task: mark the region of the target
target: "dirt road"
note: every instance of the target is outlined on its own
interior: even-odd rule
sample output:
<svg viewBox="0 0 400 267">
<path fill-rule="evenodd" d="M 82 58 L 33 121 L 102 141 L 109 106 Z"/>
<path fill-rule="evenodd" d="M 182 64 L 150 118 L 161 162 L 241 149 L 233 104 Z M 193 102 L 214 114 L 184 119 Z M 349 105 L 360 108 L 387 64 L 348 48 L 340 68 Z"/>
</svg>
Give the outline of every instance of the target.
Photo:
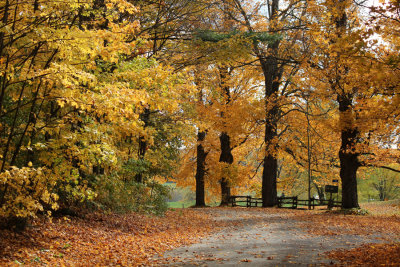
<svg viewBox="0 0 400 267">
<path fill-rule="evenodd" d="M 239 265 L 258 266 L 317 266 L 323 264 L 332 264 L 333 262 L 325 257 L 324 252 L 340 248 L 353 248 L 365 243 L 381 242 L 378 235 L 361 236 L 339 233 L 329 236 L 313 235 L 308 233 L 306 228 L 302 227 L 302 222 L 298 220 L 288 212 L 272 212 L 268 209 L 242 208 L 228 208 L 224 209 L 199 209 L 199 211 L 209 215 L 216 219 L 226 222 L 228 226 L 221 231 L 203 240 L 199 243 L 169 251 L 160 258 L 154 259 L 153 265 L 176 266 L 235 266 Z"/>
</svg>

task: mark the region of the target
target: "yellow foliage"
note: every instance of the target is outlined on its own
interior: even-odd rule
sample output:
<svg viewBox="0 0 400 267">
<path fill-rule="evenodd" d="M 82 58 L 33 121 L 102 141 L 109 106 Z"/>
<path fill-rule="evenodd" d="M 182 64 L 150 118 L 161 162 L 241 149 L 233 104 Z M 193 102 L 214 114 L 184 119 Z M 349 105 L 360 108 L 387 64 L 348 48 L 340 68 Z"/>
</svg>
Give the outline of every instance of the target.
<svg viewBox="0 0 400 267">
<path fill-rule="evenodd" d="M 58 207 L 56 202 L 58 197 L 55 193 L 51 193 L 51 188 L 50 184 L 57 179 L 50 171 L 45 168 L 21 168 L 14 167 L 0 174 L 0 192 L 2 192 L 2 200 L 4 203 L 0 210 L 0 217 L 35 217 L 37 211 L 43 211 L 44 209 L 43 204 L 50 205 L 55 209 Z"/>
</svg>

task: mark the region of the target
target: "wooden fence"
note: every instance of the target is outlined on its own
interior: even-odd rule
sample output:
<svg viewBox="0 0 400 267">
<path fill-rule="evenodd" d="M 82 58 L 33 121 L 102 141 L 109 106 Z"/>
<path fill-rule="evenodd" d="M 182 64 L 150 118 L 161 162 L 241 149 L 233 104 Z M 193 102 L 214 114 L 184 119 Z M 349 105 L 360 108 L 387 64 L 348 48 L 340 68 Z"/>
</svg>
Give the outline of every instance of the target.
<svg viewBox="0 0 400 267">
<path fill-rule="evenodd" d="M 229 200 L 229 204 L 230 203 L 232 207 L 238 206 L 255 207 L 262 206 L 262 199 L 260 198 L 254 198 L 250 196 L 231 196 Z"/>
<path fill-rule="evenodd" d="M 316 206 L 326 206 L 329 208 L 327 209 L 332 209 L 334 207 L 341 207 L 342 203 L 343 202 L 337 201 L 335 201 L 331 199 L 329 200 L 318 200 L 313 198 L 309 199 L 301 200 L 296 196 L 292 197 L 278 197 L 278 207 L 281 208 L 290 208 L 295 209 L 299 206 L 306 206 L 312 208 L 310 209 L 315 209 Z"/>
<path fill-rule="evenodd" d="M 334 207 L 341 207 L 342 202 L 331 200 L 333 199 L 327 200 L 318 200 L 313 198 L 309 199 L 300 199 L 296 196 L 292 197 L 278 197 L 278 208 L 289 208 L 296 209 L 300 206 L 305 206 L 313 209 L 317 206 L 327 206 L 328 209 L 332 209 Z M 233 207 L 239 206 L 246 207 L 262 207 L 262 198 L 254 198 L 250 196 L 231 196 L 229 199 L 229 204 Z"/>
</svg>

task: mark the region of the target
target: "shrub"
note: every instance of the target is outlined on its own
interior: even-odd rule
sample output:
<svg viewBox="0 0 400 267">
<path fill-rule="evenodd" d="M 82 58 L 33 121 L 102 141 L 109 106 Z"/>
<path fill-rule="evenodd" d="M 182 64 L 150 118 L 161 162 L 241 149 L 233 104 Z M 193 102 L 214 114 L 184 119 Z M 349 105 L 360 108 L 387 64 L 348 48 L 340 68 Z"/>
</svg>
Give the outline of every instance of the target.
<svg viewBox="0 0 400 267">
<path fill-rule="evenodd" d="M 139 183 L 132 181 L 122 181 L 119 176 L 114 174 L 114 175 L 97 176 L 94 186 L 97 196 L 93 201 L 89 201 L 88 204 L 104 210 L 116 212 L 127 212 L 131 211 L 151 213 L 159 215 L 163 214 L 168 208 L 166 200 L 169 195 L 169 189 L 165 186 L 153 181 L 145 184 Z"/>
<path fill-rule="evenodd" d="M 44 211 L 44 205 L 48 205 L 55 209 L 58 207 L 57 203 L 58 195 L 50 192 L 48 186 L 54 183 L 53 178 L 54 178 L 46 168 L 35 168 L 25 167 L 21 168 L 13 167 L 10 169 L 0 174 L 0 216 L 1 220 L 6 227 L 11 228 L 15 227 L 19 230 L 24 227 L 28 219 L 36 217 L 37 211 Z"/>
</svg>

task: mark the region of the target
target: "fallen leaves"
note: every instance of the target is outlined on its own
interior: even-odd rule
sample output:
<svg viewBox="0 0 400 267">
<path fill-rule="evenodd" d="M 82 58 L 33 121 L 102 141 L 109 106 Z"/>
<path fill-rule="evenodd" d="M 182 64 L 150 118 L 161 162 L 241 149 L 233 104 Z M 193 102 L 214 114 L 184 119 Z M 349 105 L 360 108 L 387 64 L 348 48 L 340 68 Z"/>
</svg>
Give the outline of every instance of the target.
<svg viewBox="0 0 400 267">
<path fill-rule="evenodd" d="M 209 261 L 220 262 L 226 261 L 220 255 L 209 253 L 204 254 L 193 251 L 193 257 L 188 258 L 184 257 L 180 258 L 161 257 L 165 251 L 184 245 L 196 242 L 201 238 L 224 227 L 224 231 L 221 235 L 222 242 L 240 229 L 240 225 L 251 223 L 261 226 L 291 221 L 291 229 L 307 230 L 308 235 L 337 235 L 337 239 L 344 235 L 374 235 L 387 241 L 400 240 L 400 216 L 375 215 L 361 216 L 336 214 L 320 210 L 311 211 L 299 210 L 265 209 L 258 208 L 246 209 L 244 213 L 240 209 L 224 208 L 186 209 L 172 211 L 168 211 L 165 217 L 152 217 L 134 213 L 125 215 L 111 214 L 90 214 L 82 218 L 70 217 L 66 220 L 62 218 L 56 219 L 52 222 L 36 221 L 22 234 L 18 234 L 8 231 L 0 231 L 0 265 L 24 264 L 30 266 L 43 264 L 72 266 L 79 265 L 93 265 L 108 266 L 112 265 L 131 266 L 168 263 Z M 336 250 L 327 255 L 333 259 L 338 260 L 347 265 L 366 265 L 367 260 L 379 264 L 400 266 L 400 262 L 394 258 L 399 254 L 399 243 L 389 244 L 371 244 L 349 250 Z M 245 263 L 260 258 L 264 258 L 268 261 L 276 260 L 280 257 L 272 255 L 265 251 L 244 254 L 241 250 L 234 250 L 235 254 L 240 255 L 237 261 Z M 239 234 L 240 240 L 248 239 L 247 235 Z M 290 262 L 292 255 L 287 255 L 284 260 Z M 269 213 L 268 220 L 262 217 L 264 213 Z M 255 241 L 260 235 L 256 233 L 253 237 Z M 218 250 L 219 245 L 214 245 L 214 249 Z M 249 248 L 256 245 L 249 243 Z M 300 240 L 303 235 L 297 235 Z"/>
<path fill-rule="evenodd" d="M 347 250 L 336 250 L 326 254 L 331 258 L 339 261 L 341 263 L 338 265 L 355 266 L 400 266 L 400 243 L 394 243 L 390 244 L 367 244 L 355 249 Z"/>
<path fill-rule="evenodd" d="M 70 222 L 60 219 L 49 222 L 36 221 L 33 225 L 22 234 L 16 234 L 12 232 L 3 230 L 0 233 L 0 265 L 11 265 L 18 262 L 27 265 L 47 264 L 51 265 L 65 265 L 72 266 L 81 264 L 88 265 L 117 265 L 130 266 L 145 265 L 151 257 L 157 254 L 161 254 L 165 251 L 179 246 L 192 243 L 218 228 L 221 223 L 217 223 L 200 211 L 186 209 L 178 211 L 168 211 L 165 217 L 151 217 L 134 213 L 125 215 L 116 215 L 92 214 L 82 218 L 69 218 Z"/>
<path fill-rule="evenodd" d="M 379 234 L 382 239 L 390 240 L 394 237 L 400 237 L 400 217 L 396 216 L 368 216 L 346 215 L 342 215 L 327 213 L 319 213 L 312 216 L 305 214 L 299 215 L 295 218 L 302 222 L 301 227 L 306 229 L 310 234 L 317 235 L 338 235 L 342 234 L 367 235 L 372 235 Z"/>
</svg>

